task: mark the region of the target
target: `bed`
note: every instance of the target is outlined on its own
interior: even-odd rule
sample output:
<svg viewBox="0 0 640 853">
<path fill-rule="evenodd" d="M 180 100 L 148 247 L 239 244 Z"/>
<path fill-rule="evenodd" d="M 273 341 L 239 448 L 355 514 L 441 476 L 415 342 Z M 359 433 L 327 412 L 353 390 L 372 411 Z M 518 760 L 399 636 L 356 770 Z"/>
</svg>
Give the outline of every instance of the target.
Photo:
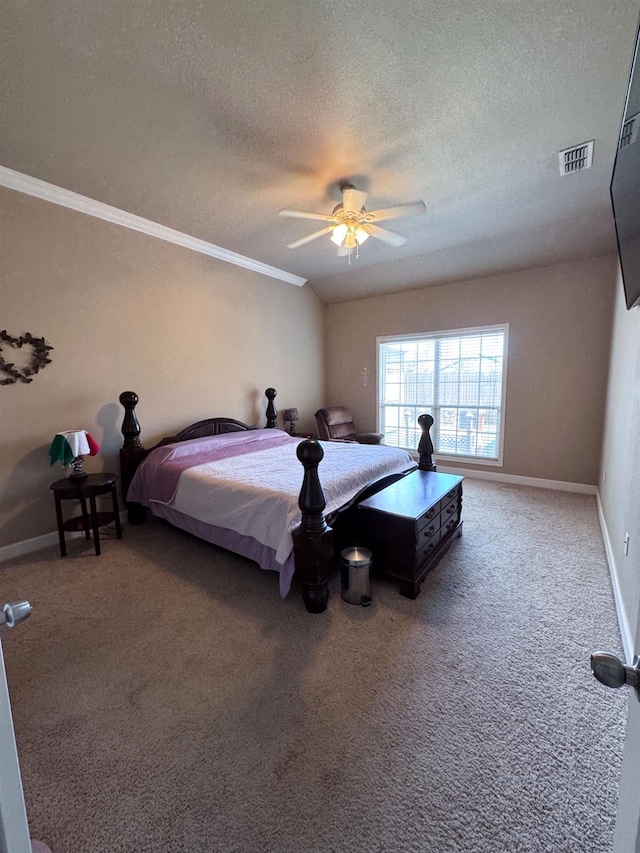
<svg viewBox="0 0 640 853">
<path fill-rule="evenodd" d="M 328 580 L 335 564 L 335 553 L 348 542 L 350 513 L 358 503 L 416 468 L 412 455 L 396 447 L 364 445 L 351 442 L 322 442 L 294 437 L 277 428 L 276 391 L 270 387 L 267 391 L 266 427 L 246 424 L 233 418 L 218 417 L 196 422 L 146 450 L 140 442 L 141 429 L 135 411 L 139 396 L 133 392 L 123 392 L 119 399 L 125 410 L 122 428 L 124 443 L 120 453 L 122 485 L 131 524 L 143 523 L 148 512 L 194 535 L 253 560 L 263 569 L 278 571 L 280 596 L 287 596 L 294 574 L 300 581 L 305 608 L 316 614 L 326 609 L 328 598 Z M 430 416 L 422 415 L 419 421 L 424 433 L 420 445 L 420 466 L 434 470 L 429 436 Z"/>
</svg>

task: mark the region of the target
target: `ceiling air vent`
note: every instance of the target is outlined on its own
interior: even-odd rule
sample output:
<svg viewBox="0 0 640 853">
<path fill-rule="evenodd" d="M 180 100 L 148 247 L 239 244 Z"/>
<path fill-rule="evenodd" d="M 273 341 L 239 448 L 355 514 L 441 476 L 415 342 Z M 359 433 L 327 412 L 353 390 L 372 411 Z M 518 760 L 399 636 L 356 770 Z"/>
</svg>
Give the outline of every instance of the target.
<svg viewBox="0 0 640 853">
<path fill-rule="evenodd" d="M 619 148 L 623 149 L 636 142 L 640 123 L 640 113 L 636 113 L 628 118 L 623 125 L 620 140 Z"/>
<path fill-rule="evenodd" d="M 560 174 L 563 175 L 574 173 L 591 167 L 593 155 L 594 140 L 569 148 L 559 152 L 559 158 Z"/>
</svg>

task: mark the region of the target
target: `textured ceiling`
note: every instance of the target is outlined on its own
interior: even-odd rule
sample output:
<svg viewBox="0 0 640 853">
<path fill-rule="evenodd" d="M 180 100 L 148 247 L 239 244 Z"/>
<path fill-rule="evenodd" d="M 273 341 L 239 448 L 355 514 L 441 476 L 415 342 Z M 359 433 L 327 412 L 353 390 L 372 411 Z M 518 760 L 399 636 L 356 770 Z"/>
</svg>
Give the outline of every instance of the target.
<svg viewBox="0 0 640 853">
<path fill-rule="evenodd" d="M 608 191 L 639 12 L 638 0 L 530 0 L 527 4 L 490 0 L 291 0 L 271 1 L 65 0 L 3 0 L 0 31 L 0 164 L 305 277 L 324 301 L 340 301 L 419 286 L 592 257 L 616 249 Z M 316 229 L 319 223 L 278 217 L 281 207 L 330 212 L 340 199 L 339 182 L 345 179 L 370 193 L 369 209 L 423 199 L 428 213 L 389 224 L 410 239 L 399 249 L 370 239 L 349 267 L 326 236 L 294 251 L 284 245 Z M 586 172 L 560 177 L 557 151 L 595 138 L 594 166 Z"/>
</svg>

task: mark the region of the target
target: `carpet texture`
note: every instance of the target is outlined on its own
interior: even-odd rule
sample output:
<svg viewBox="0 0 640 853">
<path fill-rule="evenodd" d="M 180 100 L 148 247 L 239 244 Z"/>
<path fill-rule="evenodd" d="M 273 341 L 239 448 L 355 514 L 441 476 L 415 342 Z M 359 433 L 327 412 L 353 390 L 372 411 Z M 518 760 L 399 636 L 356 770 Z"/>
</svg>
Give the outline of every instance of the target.
<svg viewBox="0 0 640 853">
<path fill-rule="evenodd" d="M 52 548 L 0 565 L 3 601 L 26 596 L 33 605 L 33 617 L 3 639 L 31 833 L 59 853 L 188 853 L 428 852 L 611 851 L 628 691 L 609 691 L 592 678 L 588 655 L 598 647 L 622 654 L 594 497 L 468 480 L 464 481 L 464 533 L 429 576 L 418 599 L 410 602 L 384 581 L 373 582 L 374 605 L 365 609 L 341 600 L 338 575 L 333 580 L 328 611 L 319 616 L 305 613 L 296 583 L 287 599 L 279 599 L 277 578 L 249 562 L 153 521 L 142 527 L 125 527 L 123 540 L 105 539 L 101 558 L 83 539 L 72 540 L 65 560 Z"/>
</svg>

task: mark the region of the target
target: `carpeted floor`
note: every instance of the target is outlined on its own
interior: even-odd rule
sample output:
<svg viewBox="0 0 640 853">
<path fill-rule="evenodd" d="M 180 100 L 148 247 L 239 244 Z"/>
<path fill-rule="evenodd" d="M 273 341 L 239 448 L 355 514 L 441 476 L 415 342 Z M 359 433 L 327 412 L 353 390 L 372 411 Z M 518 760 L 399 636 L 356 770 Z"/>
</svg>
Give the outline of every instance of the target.
<svg viewBox="0 0 640 853">
<path fill-rule="evenodd" d="M 286 600 L 279 599 L 276 575 L 156 522 L 124 531 L 124 540 L 106 539 L 99 559 L 84 540 L 73 540 L 66 560 L 53 548 L 0 565 L 3 600 L 27 596 L 33 605 L 33 617 L 3 640 L 32 836 L 47 842 L 54 853 L 233 853 L 373 853 L 564 851 L 610 851 L 628 692 L 606 690 L 590 675 L 589 654 L 595 647 L 622 653 L 594 497 L 466 480 L 463 535 L 428 578 L 416 602 L 401 597 L 394 586 L 376 581 L 370 609 L 344 603 L 336 575 L 327 613 L 307 615 L 296 587 Z"/>
</svg>

